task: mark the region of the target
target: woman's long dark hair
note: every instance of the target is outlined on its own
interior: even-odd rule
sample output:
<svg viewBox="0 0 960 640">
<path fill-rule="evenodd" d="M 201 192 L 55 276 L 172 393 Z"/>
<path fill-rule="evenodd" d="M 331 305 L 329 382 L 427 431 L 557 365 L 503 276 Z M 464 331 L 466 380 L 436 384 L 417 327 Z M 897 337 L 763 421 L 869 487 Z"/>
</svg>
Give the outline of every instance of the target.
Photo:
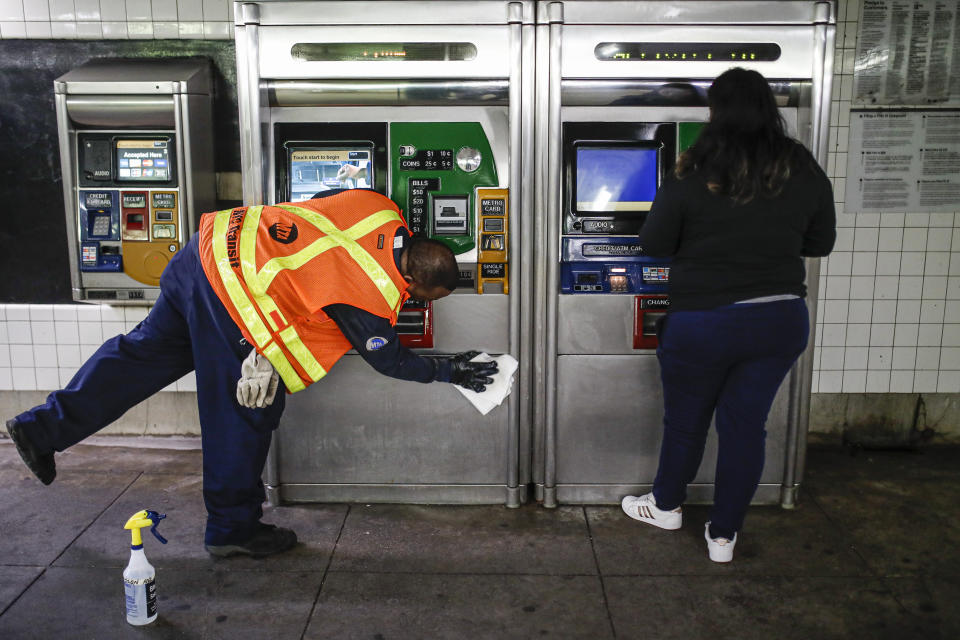
<svg viewBox="0 0 960 640">
<path fill-rule="evenodd" d="M 738 203 L 745 203 L 757 196 L 771 197 L 778 195 L 792 173 L 808 155 L 802 153 L 802 147 L 786 135 L 785 124 L 766 79 L 759 72 L 733 67 L 717 77 L 707 92 L 707 100 L 711 110 L 710 120 L 704 127 L 695 143 L 681 155 L 675 167 L 675 173 L 680 179 L 698 170 L 705 178 L 711 192 L 729 197 Z"/>
</svg>

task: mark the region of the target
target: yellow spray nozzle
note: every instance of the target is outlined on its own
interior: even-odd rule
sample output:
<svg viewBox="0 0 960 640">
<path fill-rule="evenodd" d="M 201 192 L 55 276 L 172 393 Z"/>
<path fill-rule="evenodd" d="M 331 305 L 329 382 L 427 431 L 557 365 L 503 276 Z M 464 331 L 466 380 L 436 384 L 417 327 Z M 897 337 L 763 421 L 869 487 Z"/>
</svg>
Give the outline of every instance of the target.
<svg viewBox="0 0 960 640">
<path fill-rule="evenodd" d="M 153 522 L 149 517 L 147 510 L 143 510 L 130 517 L 124 526 L 125 529 L 138 529 L 145 526 L 152 526 Z"/>
<path fill-rule="evenodd" d="M 143 510 L 130 517 L 124 526 L 125 529 L 131 530 L 133 547 L 142 545 L 141 527 L 151 527 L 151 530 L 160 541 L 165 544 L 166 540 L 161 537 L 156 530 L 159 521 L 167 516 L 150 510 Z"/>
</svg>

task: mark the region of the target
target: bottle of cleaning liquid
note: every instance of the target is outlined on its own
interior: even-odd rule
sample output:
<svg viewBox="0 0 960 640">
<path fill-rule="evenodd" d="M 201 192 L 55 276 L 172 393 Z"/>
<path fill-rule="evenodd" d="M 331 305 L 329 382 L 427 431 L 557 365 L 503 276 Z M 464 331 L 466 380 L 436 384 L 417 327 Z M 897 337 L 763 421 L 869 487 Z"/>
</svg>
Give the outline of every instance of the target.
<svg viewBox="0 0 960 640">
<path fill-rule="evenodd" d="M 149 526 L 152 534 L 164 545 L 168 542 L 157 531 L 158 523 L 167 516 L 149 510 L 143 510 L 132 516 L 123 527 L 132 531 L 132 539 L 130 560 L 123 573 L 125 593 L 127 623 L 134 625 L 144 625 L 153 622 L 157 616 L 157 598 L 154 567 L 148 562 L 144 552 L 140 528 Z"/>
</svg>

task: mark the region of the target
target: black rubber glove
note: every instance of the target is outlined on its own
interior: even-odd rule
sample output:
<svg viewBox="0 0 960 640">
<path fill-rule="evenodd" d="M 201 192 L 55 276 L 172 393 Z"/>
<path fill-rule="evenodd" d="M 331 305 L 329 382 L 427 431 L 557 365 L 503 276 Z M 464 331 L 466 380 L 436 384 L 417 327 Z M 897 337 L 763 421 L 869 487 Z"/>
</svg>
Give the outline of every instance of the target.
<svg viewBox="0 0 960 640">
<path fill-rule="evenodd" d="M 457 385 L 470 389 L 478 393 L 483 392 L 488 384 L 494 382 L 491 376 L 498 372 L 498 364 L 494 362 L 470 362 L 471 359 L 479 355 L 480 351 L 468 351 L 450 357 L 449 362 L 451 366 L 450 382 Z"/>
</svg>

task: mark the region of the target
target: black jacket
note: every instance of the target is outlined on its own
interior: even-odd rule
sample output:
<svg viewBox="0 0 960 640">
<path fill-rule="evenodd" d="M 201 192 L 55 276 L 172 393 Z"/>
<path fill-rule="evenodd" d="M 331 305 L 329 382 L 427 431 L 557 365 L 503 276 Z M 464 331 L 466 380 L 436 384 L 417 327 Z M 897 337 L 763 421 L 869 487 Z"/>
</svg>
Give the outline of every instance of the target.
<svg viewBox="0 0 960 640">
<path fill-rule="evenodd" d="M 644 253 L 651 256 L 672 257 L 669 282 L 671 310 L 703 310 L 758 297 L 782 294 L 806 295 L 803 256 L 825 256 L 832 250 L 836 236 L 836 220 L 831 182 L 810 157 L 809 166 L 794 172 L 778 196 L 771 198 L 759 196 L 745 204 L 736 204 L 729 197 L 714 195 L 708 190 L 705 177 L 697 171 L 680 180 L 670 175 L 661 186 L 638 237 Z"/>
</svg>

